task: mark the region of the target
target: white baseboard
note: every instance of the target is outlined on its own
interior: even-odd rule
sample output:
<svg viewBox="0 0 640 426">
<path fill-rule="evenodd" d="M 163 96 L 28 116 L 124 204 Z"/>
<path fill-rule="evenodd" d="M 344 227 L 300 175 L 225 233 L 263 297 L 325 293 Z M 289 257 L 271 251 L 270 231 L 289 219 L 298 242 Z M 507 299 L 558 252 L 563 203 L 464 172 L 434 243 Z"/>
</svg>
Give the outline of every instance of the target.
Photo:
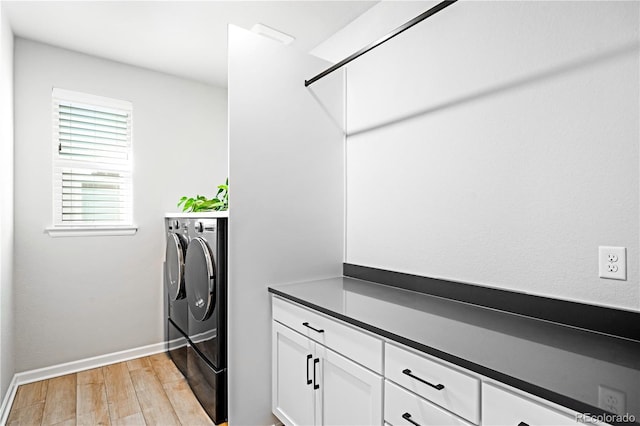
<svg viewBox="0 0 640 426">
<path fill-rule="evenodd" d="M 5 425 L 19 385 L 21 385 L 81 371 L 151 355 L 166 351 L 166 341 L 154 344 L 140 347 L 112 353 L 79 360 L 51 366 L 17 373 L 14 375 L 0 407 L 0 425 Z M 170 342 L 170 347 L 172 348 L 184 345 L 184 339 L 177 339 Z"/>
<path fill-rule="evenodd" d="M 14 375 L 9 385 L 6 393 L 0 406 L 0 425 L 6 425 L 9 412 L 16 394 L 18 386 L 16 376 Z"/>
<path fill-rule="evenodd" d="M 112 353 L 70 362 L 18 373 L 16 375 L 18 385 L 30 383 L 55 377 L 86 370 L 133 359 L 158 353 L 165 351 L 166 345 L 165 341 L 154 344 Z"/>
</svg>

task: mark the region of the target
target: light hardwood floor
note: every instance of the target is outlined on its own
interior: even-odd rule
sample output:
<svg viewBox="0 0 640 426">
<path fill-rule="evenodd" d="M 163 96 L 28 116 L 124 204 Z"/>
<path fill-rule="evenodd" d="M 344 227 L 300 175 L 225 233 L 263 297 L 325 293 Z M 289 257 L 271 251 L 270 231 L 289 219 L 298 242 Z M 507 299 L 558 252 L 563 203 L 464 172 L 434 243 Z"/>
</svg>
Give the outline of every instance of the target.
<svg viewBox="0 0 640 426">
<path fill-rule="evenodd" d="M 89 426 L 104 425 L 209 425 L 213 424 L 196 399 L 183 376 L 166 354 L 162 353 L 24 385 L 18 388 L 8 419 L 8 425 L 53 425 L 60 426 L 85 425 Z"/>
</svg>

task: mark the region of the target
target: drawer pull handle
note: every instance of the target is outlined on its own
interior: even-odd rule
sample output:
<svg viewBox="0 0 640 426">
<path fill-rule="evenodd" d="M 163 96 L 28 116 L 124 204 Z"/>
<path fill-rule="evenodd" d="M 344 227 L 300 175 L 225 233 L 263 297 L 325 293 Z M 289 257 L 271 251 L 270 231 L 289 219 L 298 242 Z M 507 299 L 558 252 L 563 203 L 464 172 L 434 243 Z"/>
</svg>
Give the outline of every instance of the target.
<svg viewBox="0 0 640 426">
<path fill-rule="evenodd" d="M 441 384 L 439 384 L 435 385 L 412 374 L 411 370 L 409 369 L 403 369 L 402 373 L 409 376 L 410 377 L 438 390 L 442 390 L 445 386 Z M 518 425 L 521 426 L 523 425 Z"/>
<path fill-rule="evenodd" d="M 520 426 L 529 426 L 528 424 L 524 422 L 521 422 L 517 425 Z"/>
<path fill-rule="evenodd" d="M 406 420 L 415 426 L 420 426 L 419 424 L 411 419 L 411 414 L 407 412 L 405 412 L 402 416 L 402 418 Z"/>
<path fill-rule="evenodd" d="M 313 386 L 314 390 L 315 390 L 319 389 L 320 385 L 316 383 L 316 366 L 319 362 L 319 358 L 315 358 L 313 362 L 313 381 L 314 385 Z"/>
<path fill-rule="evenodd" d="M 302 325 L 316 332 L 320 333 L 324 333 L 324 330 L 322 329 L 317 329 L 311 326 L 310 326 L 308 322 L 304 322 Z"/>
<path fill-rule="evenodd" d="M 312 355 L 310 353 L 306 358 L 306 374 L 307 382 L 306 380 L 307 385 L 313 384 L 312 383 L 312 381 L 309 376 L 309 361 L 312 357 Z"/>
</svg>

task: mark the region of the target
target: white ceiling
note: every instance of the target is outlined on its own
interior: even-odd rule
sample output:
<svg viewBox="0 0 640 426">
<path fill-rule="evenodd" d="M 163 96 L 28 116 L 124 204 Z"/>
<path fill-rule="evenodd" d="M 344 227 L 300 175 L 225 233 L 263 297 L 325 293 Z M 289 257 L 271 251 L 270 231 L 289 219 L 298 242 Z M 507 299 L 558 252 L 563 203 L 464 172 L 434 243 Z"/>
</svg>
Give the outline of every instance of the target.
<svg viewBox="0 0 640 426">
<path fill-rule="evenodd" d="M 308 52 L 371 7 L 377 1 L 76 1 L 2 1 L 2 6 L 6 11 L 14 33 L 18 36 L 80 52 L 196 80 L 218 86 L 227 87 L 227 25 L 232 24 L 248 29 L 258 22 L 292 35 L 297 39 L 289 46 L 304 52 Z"/>
</svg>

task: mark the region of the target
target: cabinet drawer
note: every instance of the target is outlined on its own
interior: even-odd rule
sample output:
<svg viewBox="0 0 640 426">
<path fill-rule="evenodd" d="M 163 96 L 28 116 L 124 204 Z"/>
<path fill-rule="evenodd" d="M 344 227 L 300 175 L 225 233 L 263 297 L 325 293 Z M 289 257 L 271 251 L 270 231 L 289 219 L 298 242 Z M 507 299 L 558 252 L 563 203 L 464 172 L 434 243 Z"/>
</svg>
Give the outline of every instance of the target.
<svg viewBox="0 0 640 426">
<path fill-rule="evenodd" d="M 333 350 L 355 360 L 362 365 L 380 374 L 382 373 L 382 356 L 383 344 L 382 340 L 358 330 L 348 325 L 274 297 L 273 302 L 273 319 L 291 328 Z"/>
<path fill-rule="evenodd" d="M 475 424 L 479 424 L 480 392 L 480 380 L 474 377 L 422 356 L 390 344 L 385 344 L 385 377 L 428 400 Z"/>
<path fill-rule="evenodd" d="M 543 405 L 538 402 L 534 401 L 488 383 L 482 383 L 483 400 L 482 404 L 483 414 L 483 425 L 492 426 L 516 426 L 523 423 L 529 426 L 574 426 L 579 424 L 574 418 L 560 413 L 547 406 Z"/>
<path fill-rule="evenodd" d="M 385 392 L 384 415 L 385 422 L 398 426 L 409 426 L 417 424 L 423 426 L 429 425 L 452 426 L 470 426 L 470 424 L 448 412 L 386 380 L 385 382 Z"/>
</svg>

